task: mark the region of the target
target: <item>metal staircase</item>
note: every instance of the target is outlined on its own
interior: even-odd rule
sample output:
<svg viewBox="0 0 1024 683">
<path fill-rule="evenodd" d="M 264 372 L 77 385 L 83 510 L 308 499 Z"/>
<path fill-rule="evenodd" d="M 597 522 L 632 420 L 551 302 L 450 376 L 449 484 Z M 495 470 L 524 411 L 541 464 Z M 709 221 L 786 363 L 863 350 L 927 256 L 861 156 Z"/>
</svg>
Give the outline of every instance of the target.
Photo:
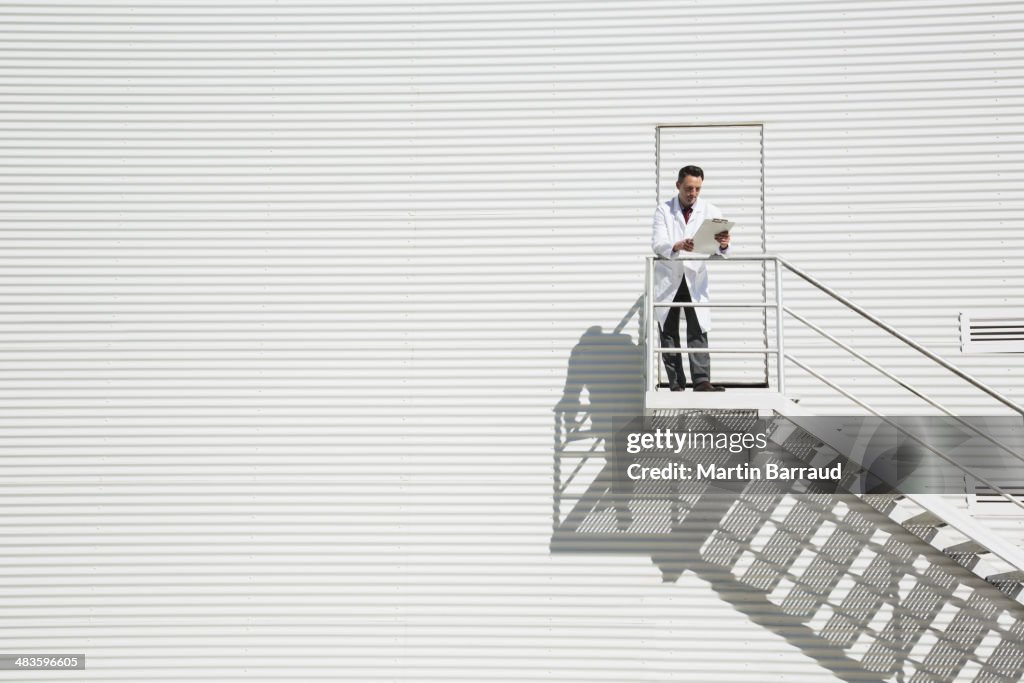
<svg viewBox="0 0 1024 683">
<path fill-rule="evenodd" d="M 626 494 L 615 488 L 616 476 L 610 457 L 610 425 L 585 430 L 591 416 L 571 402 L 556 407 L 552 552 L 627 553 L 649 555 L 667 583 L 690 570 L 753 622 L 774 631 L 843 680 L 1001 683 L 1024 678 L 1024 552 L 939 495 L 900 492 L 855 494 L 802 482 L 794 489 L 775 481 L 750 481 L 739 490 L 723 491 L 703 481 L 643 481 Z M 955 413 L 787 306 L 783 297 L 783 272 L 800 278 L 906 346 L 1005 406 L 1012 415 L 1024 417 L 1024 408 L 942 359 L 778 256 L 737 257 L 774 264 L 774 300 L 739 304 L 774 311 L 776 339 L 757 352 L 776 357 L 774 380 L 768 387 L 713 394 L 659 390 L 660 353 L 741 353 L 750 349 L 667 349 L 656 346 L 655 304 L 648 295 L 642 305 L 641 344 L 644 370 L 643 413 L 655 421 L 692 420 L 709 429 L 736 430 L 772 415 L 771 447 L 755 455 L 765 461 L 819 465 L 843 456 L 855 462 L 857 444 L 785 395 L 786 364 L 792 364 L 844 396 L 962 475 L 1021 509 L 1024 505 L 994 478 L 929 436 L 892 420 L 787 350 L 784 337 L 784 320 L 794 320 L 931 406 L 966 432 L 1013 460 L 1024 462 L 1020 448 Z M 716 462 L 723 454 L 713 449 L 684 451 L 678 456 L 691 462 Z M 652 291 L 653 258 L 647 262 L 647 292 Z M 667 306 L 713 305 L 672 303 Z"/>
<path fill-rule="evenodd" d="M 685 571 L 691 571 L 752 621 L 780 635 L 843 680 L 971 681 L 990 683 L 1019 680 L 1024 674 L 1024 608 L 1003 585 L 977 577 L 963 557 L 977 555 L 973 547 L 963 556 L 939 551 L 932 542 L 940 534 L 940 519 L 899 494 L 861 496 L 818 489 L 813 483 L 795 490 L 778 481 L 752 481 L 730 494 L 704 481 L 644 481 L 626 495 L 616 491 L 610 464 L 605 464 L 591 479 L 585 476 L 598 450 L 584 447 L 589 435 L 564 433 L 558 463 L 575 463 L 567 477 L 556 479 L 556 515 L 552 545 L 553 552 L 640 553 L 649 555 L 665 581 L 673 582 Z M 772 447 L 760 457 L 780 463 L 812 462 L 830 448 L 812 433 L 783 423 L 772 435 Z M 760 419 L 755 411 L 686 412 L 690 426 L 704 429 L 742 429 Z M 679 456 L 691 462 L 721 462 L 724 454 L 713 449 L 684 451 Z M 581 478 L 588 481 L 580 496 L 569 493 Z M 655 417 L 668 425 L 679 416 Z"/>
<path fill-rule="evenodd" d="M 716 307 L 714 303 L 655 303 L 652 298 L 656 257 L 647 258 L 644 322 L 641 326 L 645 357 L 645 388 L 644 411 L 647 415 L 675 415 L 692 410 L 713 411 L 751 410 L 789 417 L 795 431 L 816 441 L 816 448 L 826 447 L 847 457 L 851 445 L 838 439 L 835 431 L 822 430 L 815 421 L 804 419 L 810 414 L 785 394 L 786 362 L 792 363 L 870 413 L 886 421 L 936 457 L 961 471 L 967 480 L 981 484 L 1024 511 L 1024 503 L 986 474 L 955 458 L 917 434 L 892 421 L 858 397 L 785 349 L 785 320 L 787 315 L 906 391 L 918 397 L 1012 458 L 1024 463 L 1024 454 L 965 420 L 918 388 L 871 360 L 786 305 L 783 286 L 785 272 L 796 276 L 914 351 L 945 369 L 968 385 L 988 395 L 1019 416 L 1024 416 L 1024 408 L 924 347 L 784 259 L 773 255 L 733 257 L 730 261 L 761 261 L 773 265 L 775 299 L 729 305 L 759 308 L 775 312 L 775 344 L 752 352 L 775 357 L 775 384 L 767 389 L 719 394 L 679 393 L 659 390 L 660 356 L 666 353 L 751 353 L 750 349 L 670 349 L 651 342 L 658 339 L 654 312 L 656 307 Z M 936 495 L 900 494 L 879 507 L 914 533 L 1006 593 L 1017 596 L 1024 585 L 1024 551 L 983 526 Z M 776 442 L 787 449 L 789 434 L 776 436 Z M 709 263 L 722 259 L 709 258 Z"/>
</svg>

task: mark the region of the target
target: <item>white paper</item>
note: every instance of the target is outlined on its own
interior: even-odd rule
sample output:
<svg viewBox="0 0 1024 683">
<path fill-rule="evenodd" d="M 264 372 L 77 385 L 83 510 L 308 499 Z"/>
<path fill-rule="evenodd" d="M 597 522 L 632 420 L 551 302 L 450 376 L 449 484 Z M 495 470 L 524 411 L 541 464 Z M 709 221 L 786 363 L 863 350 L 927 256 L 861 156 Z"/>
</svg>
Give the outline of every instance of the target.
<svg viewBox="0 0 1024 683">
<path fill-rule="evenodd" d="M 733 228 L 734 223 L 723 218 L 713 218 L 711 219 L 706 219 L 701 225 L 693 238 L 694 246 L 694 252 L 709 254 L 718 254 L 719 243 L 714 239 L 714 235 L 724 231 L 729 231 Z"/>
</svg>

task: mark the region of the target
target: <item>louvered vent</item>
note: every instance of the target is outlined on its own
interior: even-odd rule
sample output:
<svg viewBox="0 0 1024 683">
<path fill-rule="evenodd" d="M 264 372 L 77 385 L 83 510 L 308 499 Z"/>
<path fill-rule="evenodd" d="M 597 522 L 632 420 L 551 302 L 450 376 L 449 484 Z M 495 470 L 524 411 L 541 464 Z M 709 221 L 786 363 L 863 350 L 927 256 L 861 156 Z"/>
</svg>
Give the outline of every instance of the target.
<svg viewBox="0 0 1024 683">
<path fill-rule="evenodd" d="M 960 313 L 961 349 L 962 353 L 995 353 L 1024 352 L 1024 311 Z"/>
<path fill-rule="evenodd" d="M 1022 512 L 1020 508 L 1001 494 L 984 485 L 978 484 L 975 489 L 974 501 L 975 505 L 973 511 L 975 515 L 987 516 L 1020 518 Z M 1001 483 L 999 488 L 1024 503 L 1024 486 L 1019 482 Z"/>
</svg>

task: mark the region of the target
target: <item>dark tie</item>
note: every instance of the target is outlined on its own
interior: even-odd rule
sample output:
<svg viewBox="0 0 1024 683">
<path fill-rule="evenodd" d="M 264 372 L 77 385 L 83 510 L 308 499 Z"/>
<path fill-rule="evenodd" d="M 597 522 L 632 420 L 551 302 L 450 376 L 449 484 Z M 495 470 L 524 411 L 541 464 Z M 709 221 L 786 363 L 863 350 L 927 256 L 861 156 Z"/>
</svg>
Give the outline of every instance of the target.
<svg viewBox="0 0 1024 683">
<path fill-rule="evenodd" d="M 687 207 L 683 208 L 684 222 L 688 223 L 688 222 L 693 210 L 691 205 L 691 207 Z"/>
</svg>

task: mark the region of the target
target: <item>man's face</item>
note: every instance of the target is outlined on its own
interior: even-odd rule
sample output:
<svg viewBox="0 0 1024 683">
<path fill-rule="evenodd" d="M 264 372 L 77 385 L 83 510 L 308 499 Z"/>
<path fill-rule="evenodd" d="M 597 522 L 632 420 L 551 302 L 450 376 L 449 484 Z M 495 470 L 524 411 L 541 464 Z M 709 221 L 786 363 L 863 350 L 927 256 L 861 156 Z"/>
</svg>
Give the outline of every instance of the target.
<svg viewBox="0 0 1024 683">
<path fill-rule="evenodd" d="M 700 192 L 703 179 L 699 177 L 686 175 L 683 180 L 677 182 L 676 185 L 679 195 L 680 204 L 684 207 L 691 207 L 698 197 Z"/>
</svg>

